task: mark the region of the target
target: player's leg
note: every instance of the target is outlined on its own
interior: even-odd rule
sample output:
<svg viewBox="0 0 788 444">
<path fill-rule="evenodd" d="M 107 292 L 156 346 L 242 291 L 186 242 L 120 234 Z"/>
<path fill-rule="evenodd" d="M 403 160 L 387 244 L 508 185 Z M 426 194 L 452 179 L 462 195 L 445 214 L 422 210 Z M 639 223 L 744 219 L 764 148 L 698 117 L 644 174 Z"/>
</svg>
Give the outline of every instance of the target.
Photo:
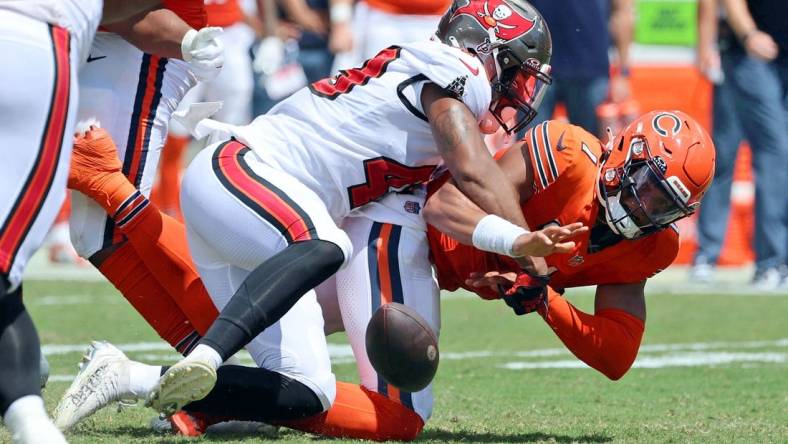
<svg viewBox="0 0 788 444">
<path fill-rule="evenodd" d="M 74 244 L 81 256 L 89 258 L 136 308 L 145 310 L 149 321 L 157 315 L 163 317 L 155 323 L 158 333 L 173 346 L 181 344 L 196 330 L 200 330 L 199 313 L 210 313 L 211 303 L 188 259 L 184 227 L 150 208 L 148 213 L 138 215 L 136 224 L 129 224 L 125 233 L 118 229 L 107 210 L 114 214 L 120 205 L 139 187 L 143 197 L 134 203 L 137 210 L 147 201 L 144 197 L 150 190 L 169 118 L 174 107 L 193 83 L 193 78 L 182 62 L 144 54 L 114 34 L 99 33 L 91 50 L 97 58 L 85 66 L 80 80 L 82 87 L 80 114 L 82 119 L 96 117 L 118 145 L 117 154 L 122 160 L 120 177 L 107 183 L 92 196 L 74 193 L 71 227 Z M 94 167 L 105 160 L 87 159 L 83 174 L 89 178 L 98 175 Z M 178 317 L 172 315 L 173 302 L 178 306 L 197 307 L 195 316 L 191 313 Z M 133 279 L 127 279 L 127 268 L 134 268 L 140 273 Z M 131 241 L 132 247 L 122 248 L 124 236 Z M 195 322 L 195 326 L 187 331 L 182 328 L 189 321 Z M 129 75 L 129 66 L 137 66 L 135 75 Z M 106 201 L 105 196 L 117 196 L 117 202 Z M 105 209 L 94 202 L 96 198 L 104 201 Z M 131 235 L 139 229 L 142 235 Z M 207 329 L 208 322 L 201 326 Z"/>
<path fill-rule="evenodd" d="M 46 414 L 40 394 L 40 343 L 33 323 L 22 301 L 21 281 L 27 261 L 40 245 L 57 214 L 64 197 L 74 118 L 77 56 L 70 52 L 71 39 L 67 31 L 12 12 L 0 10 L 0 51 L 7 56 L 10 64 L 0 71 L 0 109 L 4 110 L 0 125 L 0 151 L 4 160 L 0 165 L 0 357 L 0 413 L 15 442 L 29 442 L 34 438 L 44 442 L 65 442 Z"/>
<path fill-rule="evenodd" d="M 101 262 L 94 261 L 100 270 L 123 294 L 164 339 L 184 353 L 195 343 L 196 332 L 205 331 L 217 313 L 191 264 L 186 243 L 185 229 L 182 224 L 161 213 L 136 189 L 122 172 L 113 141 L 103 129 L 89 131 L 75 142 L 69 186 L 95 199 L 111 217 L 115 229 L 126 235 L 127 241 L 113 245 Z M 198 296 L 186 300 L 172 297 L 180 287 L 190 289 Z M 179 302 L 186 308 L 180 308 Z"/>
<path fill-rule="evenodd" d="M 431 386 L 417 393 L 403 392 L 388 384 L 377 375 L 366 354 L 365 333 L 369 319 L 380 305 L 391 302 L 403 303 L 415 309 L 426 319 L 437 335 L 440 327 L 438 288 L 432 277 L 425 234 L 423 230 L 375 222 L 365 218 L 348 218 L 343 225 L 353 243 L 353 255 L 348 266 L 337 274 L 337 292 L 345 328 L 355 356 L 362 386 L 338 382 L 336 400 L 327 414 L 288 425 L 299 429 L 331 436 L 381 440 L 412 440 L 417 436 L 432 412 L 433 398 Z"/>
<path fill-rule="evenodd" d="M 246 347 L 257 364 L 258 368 L 224 365 L 217 370 L 217 384 L 204 399 L 185 405 L 184 410 L 190 413 L 198 413 L 205 416 L 255 421 L 270 422 L 298 419 L 318 414 L 328 409 L 335 396 L 335 379 L 331 370 L 326 341 L 323 331 L 323 318 L 313 290 L 303 297 L 277 322 L 252 340 Z M 230 298 L 244 281 L 250 272 L 231 265 L 215 265 L 210 268 L 198 267 L 212 296 L 217 297 L 217 304 Z M 210 257 L 210 247 L 197 238 L 190 236 L 190 244 L 195 246 L 195 258 L 203 260 Z"/>
<path fill-rule="evenodd" d="M 267 328 L 277 322 L 302 296 L 334 273 L 349 255 L 350 243 L 345 234 L 334 225 L 323 203 L 316 194 L 288 175 L 268 166 L 247 147 L 239 142 L 232 140 L 212 147 L 199 154 L 188 168 L 184 179 L 181 200 L 190 235 L 198 236 L 227 263 L 250 272 L 228 301 L 213 299 L 222 312 L 194 351 L 185 359 L 171 368 L 162 379 L 161 390 L 157 390 L 151 401 L 155 407 L 169 409 L 188 388 L 196 389 L 187 379 L 201 373 L 206 381 L 212 378 L 212 370 Z"/>
</svg>

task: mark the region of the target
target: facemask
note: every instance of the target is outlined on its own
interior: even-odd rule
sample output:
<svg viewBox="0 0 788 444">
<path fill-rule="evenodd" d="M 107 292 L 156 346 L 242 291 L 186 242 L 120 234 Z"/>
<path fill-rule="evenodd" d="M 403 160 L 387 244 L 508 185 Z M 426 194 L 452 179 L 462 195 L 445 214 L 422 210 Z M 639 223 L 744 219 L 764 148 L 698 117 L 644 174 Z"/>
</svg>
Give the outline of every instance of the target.
<svg viewBox="0 0 788 444">
<path fill-rule="evenodd" d="M 628 214 L 622 205 L 619 200 L 620 193 L 613 196 L 608 196 L 607 201 L 605 204 L 606 209 L 605 213 L 606 221 L 612 231 L 628 239 L 632 239 L 641 234 L 641 230 Z"/>
</svg>

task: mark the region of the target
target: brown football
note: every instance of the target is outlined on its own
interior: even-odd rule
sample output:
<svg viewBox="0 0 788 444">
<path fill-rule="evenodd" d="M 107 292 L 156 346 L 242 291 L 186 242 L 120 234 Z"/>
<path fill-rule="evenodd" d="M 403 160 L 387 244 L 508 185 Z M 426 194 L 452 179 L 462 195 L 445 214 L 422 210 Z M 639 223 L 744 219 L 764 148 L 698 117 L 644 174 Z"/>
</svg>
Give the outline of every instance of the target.
<svg viewBox="0 0 788 444">
<path fill-rule="evenodd" d="M 366 350 L 371 363 L 379 375 L 388 383 L 408 392 L 416 392 L 426 388 L 435 376 L 439 361 L 438 342 L 437 337 L 424 318 L 411 308 L 399 303 L 390 303 L 381 306 L 372 316 L 366 329 Z"/>
</svg>

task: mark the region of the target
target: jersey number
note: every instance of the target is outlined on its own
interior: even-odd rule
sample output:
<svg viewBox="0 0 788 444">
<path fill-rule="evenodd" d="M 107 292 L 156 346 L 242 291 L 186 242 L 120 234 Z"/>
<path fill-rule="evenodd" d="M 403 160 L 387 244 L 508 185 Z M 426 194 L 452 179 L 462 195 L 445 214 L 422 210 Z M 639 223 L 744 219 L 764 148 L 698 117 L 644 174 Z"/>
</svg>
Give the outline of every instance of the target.
<svg viewBox="0 0 788 444">
<path fill-rule="evenodd" d="M 351 209 L 364 205 L 383 196 L 390 191 L 400 191 L 411 185 L 419 184 L 428 181 L 436 167 L 431 165 L 415 167 L 411 167 L 385 157 L 380 157 L 364 160 L 364 168 L 367 182 L 347 188 Z"/>
<path fill-rule="evenodd" d="M 313 94 L 332 100 L 343 94 L 350 92 L 356 85 L 365 85 L 371 78 L 378 78 L 384 74 L 387 68 L 389 63 L 398 58 L 400 53 L 400 48 L 396 46 L 392 46 L 383 50 L 373 58 L 366 61 L 361 68 L 355 68 L 348 70 L 342 70 L 335 76 L 326 78 L 313 83 L 309 87 Z"/>
</svg>

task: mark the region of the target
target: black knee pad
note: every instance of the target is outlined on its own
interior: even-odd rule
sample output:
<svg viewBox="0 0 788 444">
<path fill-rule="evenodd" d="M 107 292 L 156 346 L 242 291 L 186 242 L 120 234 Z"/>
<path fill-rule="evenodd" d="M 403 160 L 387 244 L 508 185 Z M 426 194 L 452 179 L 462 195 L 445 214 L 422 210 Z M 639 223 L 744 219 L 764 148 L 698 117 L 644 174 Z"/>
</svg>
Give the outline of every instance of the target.
<svg viewBox="0 0 788 444">
<path fill-rule="evenodd" d="M 317 286 L 335 273 L 345 261 L 344 254 L 339 246 L 330 242 L 319 240 L 310 240 L 292 244 L 264 262 L 251 272 L 227 304 L 202 341 L 219 352 L 223 359 L 231 356 L 261 332 L 276 322 L 307 292 Z"/>
</svg>

